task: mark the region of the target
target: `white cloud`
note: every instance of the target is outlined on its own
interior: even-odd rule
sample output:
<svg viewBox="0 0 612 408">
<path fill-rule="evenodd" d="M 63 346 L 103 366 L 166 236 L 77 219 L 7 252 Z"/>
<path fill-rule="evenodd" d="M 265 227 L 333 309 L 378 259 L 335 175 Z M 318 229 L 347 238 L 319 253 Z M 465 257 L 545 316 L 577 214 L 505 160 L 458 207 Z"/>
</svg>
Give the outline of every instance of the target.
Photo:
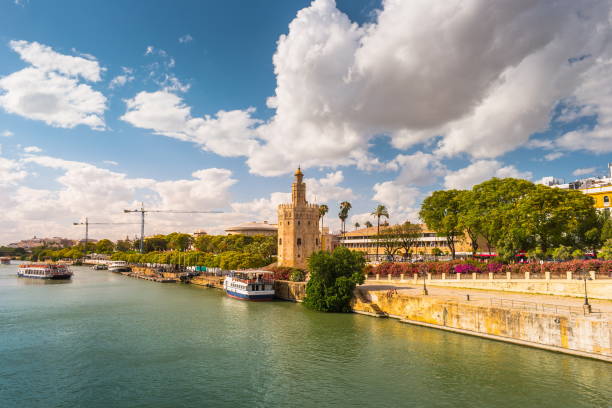
<svg viewBox="0 0 612 408">
<path fill-rule="evenodd" d="M 109 160 L 103 160 L 103 163 L 115 166 L 117 166 L 119 163 L 115 161 Z"/>
<path fill-rule="evenodd" d="M 253 127 L 260 122 L 250 116 L 252 110 L 242 111 L 219 111 L 215 116 L 193 117 L 190 109 L 178 95 L 164 91 L 156 92 L 141 92 L 132 99 L 126 100 L 127 110 L 121 119 L 137 127 L 150 129 L 159 134 L 199 144 L 205 150 L 211 151 L 225 157 L 231 157 L 249 155 L 257 143 L 255 139 Z"/>
<path fill-rule="evenodd" d="M 572 174 L 572 175 L 576 176 L 580 176 L 587 175 L 595 173 L 596 169 L 595 167 L 591 167 L 589 168 L 579 168 L 573 171 Z"/>
<path fill-rule="evenodd" d="M 544 155 L 544 160 L 549 161 L 553 161 L 560 158 L 564 156 L 564 153 L 560 152 L 555 152 L 551 153 Z"/>
<path fill-rule="evenodd" d="M 42 149 L 36 146 L 28 146 L 23 148 L 24 152 L 29 153 L 38 153 L 42 152 Z"/>
<path fill-rule="evenodd" d="M 81 82 L 80 78 L 93 82 L 100 81 L 101 68 L 96 60 L 59 54 L 49 47 L 35 42 L 29 43 L 25 41 L 11 41 L 10 46 L 25 61 L 32 65 L 0 79 L 0 105 L 8 112 L 31 119 L 40 120 L 54 127 L 72 128 L 82 124 L 101 131 L 105 128 L 103 114 L 106 108 L 106 99 L 103 94 L 92 89 L 90 85 Z"/>
<path fill-rule="evenodd" d="M 189 34 L 185 34 L 187 35 L 182 36 L 178 39 L 179 43 L 187 43 L 193 41 L 193 37 Z"/>
<path fill-rule="evenodd" d="M 425 186 L 434 183 L 437 179 L 445 173 L 446 169 L 445 167 L 436 156 L 421 152 L 417 152 L 411 155 L 399 155 L 387 164 L 387 168 L 394 170 L 401 170 L 396 181 L 402 184 L 407 185 Z"/>
<path fill-rule="evenodd" d="M 373 187 L 374 193 L 372 200 L 387 207 L 390 217 L 390 223 L 402 223 L 406 221 L 418 222 L 418 205 L 423 195 L 417 188 L 409 187 L 393 181 L 384 181 L 386 182 L 376 183 Z"/>
<path fill-rule="evenodd" d="M 13 185 L 27 176 L 27 172 L 22 169 L 22 165 L 17 161 L 8 159 L 6 158 L 0 157 L 0 192 L 2 187 Z M 10 195 L 2 195 L 6 199 L 10 199 Z"/>
<path fill-rule="evenodd" d="M 132 81 L 136 78 L 134 76 L 122 75 L 118 75 L 111 80 L 109 84 L 109 88 L 114 89 L 114 88 L 123 86 L 127 83 Z"/>
<path fill-rule="evenodd" d="M 494 160 L 478 160 L 466 167 L 449 173 L 444 177 L 444 186 L 448 189 L 468 189 L 475 185 L 493 177 L 506 178 L 518 178 L 529 179 L 533 176 L 531 172 L 521 172 L 512 165 L 504 166 L 501 162 Z"/>
<path fill-rule="evenodd" d="M 145 56 L 148 55 L 153 54 L 154 50 L 154 47 L 152 46 L 147 46 L 147 47 L 144 54 Z"/>
<path fill-rule="evenodd" d="M 6 130 L 1 133 L 1 136 L 6 137 L 11 137 L 15 134 L 14 133 L 8 130 Z"/>
<path fill-rule="evenodd" d="M 350 188 L 343 187 L 339 185 L 344 179 L 343 171 L 335 171 L 337 172 L 328 173 L 325 177 L 320 179 L 308 178 L 303 179 L 307 186 L 308 201 L 316 203 L 326 203 L 333 200 L 340 201 L 349 200 L 355 198 L 355 196 Z"/>
</svg>

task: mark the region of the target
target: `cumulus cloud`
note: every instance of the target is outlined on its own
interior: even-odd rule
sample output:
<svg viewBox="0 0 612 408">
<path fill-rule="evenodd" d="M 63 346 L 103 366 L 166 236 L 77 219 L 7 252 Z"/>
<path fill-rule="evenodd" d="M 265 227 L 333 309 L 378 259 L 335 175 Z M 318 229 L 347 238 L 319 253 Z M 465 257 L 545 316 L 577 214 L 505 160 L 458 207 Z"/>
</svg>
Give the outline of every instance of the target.
<svg viewBox="0 0 612 408">
<path fill-rule="evenodd" d="M 520 171 L 512 165 L 505 166 L 500 162 L 496 160 L 479 160 L 472 163 L 468 166 L 459 170 L 450 172 L 444 177 L 444 187 L 448 189 L 470 189 L 473 185 L 478 184 L 492 177 L 507 178 L 516 178 L 531 179 L 532 173 L 527 171 L 525 172 Z"/>
<path fill-rule="evenodd" d="M 225 157 L 231 157 L 249 155 L 257 144 L 253 128 L 259 121 L 251 117 L 252 110 L 219 111 L 215 116 L 193 117 L 190 109 L 179 96 L 173 93 L 165 91 L 156 92 L 141 92 L 131 99 L 126 100 L 127 112 L 120 118 L 136 127 L 150 129 L 159 134 L 199 144 L 205 150 L 211 151 Z"/>
<path fill-rule="evenodd" d="M 555 152 L 551 153 L 544 155 L 544 160 L 548 161 L 552 161 L 562 157 L 564 156 L 564 153 L 560 152 Z"/>
<path fill-rule="evenodd" d="M 122 74 L 115 76 L 109 83 L 109 88 L 113 89 L 119 87 L 123 86 L 129 82 L 133 81 L 136 77 L 133 75 L 133 69 L 126 67 L 122 67 Z"/>
<path fill-rule="evenodd" d="M 400 171 L 396 181 L 402 184 L 408 185 L 423 186 L 434 183 L 438 177 L 443 175 L 446 170 L 445 166 L 441 163 L 439 158 L 431 154 L 427 154 L 422 152 L 417 152 L 411 155 L 399 155 L 387 164 L 387 168 Z"/>
<path fill-rule="evenodd" d="M 119 163 L 115 161 L 109 160 L 104 160 L 103 163 L 115 166 L 117 166 Z"/>
<path fill-rule="evenodd" d="M 2 191 L 2 187 L 6 187 L 14 184 L 23 179 L 27 176 L 27 172 L 23 169 L 22 165 L 18 161 L 0 157 L 0 191 Z M 10 198 L 10 196 L 6 195 L 5 198 Z"/>
<path fill-rule="evenodd" d="M 28 146 L 23 148 L 24 152 L 29 153 L 38 153 L 42 152 L 42 149 L 36 146 Z"/>
<path fill-rule="evenodd" d="M 418 204 L 424 195 L 419 189 L 401 184 L 395 181 L 384 181 L 386 182 L 376 183 L 373 187 L 374 193 L 372 200 L 386 206 L 389 212 L 391 223 L 402 223 L 406 221 L 418 222 Z"/>
<path fill-rule="evenodd" d="M 18 41 L 10 41 L 10 46 L 29 66 L 21 70 L 0 78 L 0 104 L 7 112 L 43 122 L 54 127 L 71 128 L 82 124 L 97 130 L 103 130 L 105 126 L 103 115 L 106 108 L 106 97 L 81 81 L 100 82 L 102 69 L 96 60 L 60 54 L 49 47 L 36 42 Z"/>
<path fill-rule="evenodd" d="M 596 169 L 595 167 L 590 167 L 588 168 L 579 168 L 573 171 L 572 174 L 572 175 L 577 176 L 582 176 L 591 174 L 595 173 Z"/>
<path fill-rule="evenodd" d="M 1 133 L 1 135 L 4 137 L 11 137 L 15 134 L 14 133 L 8 130 L 6 130 Z"/>
</svg>

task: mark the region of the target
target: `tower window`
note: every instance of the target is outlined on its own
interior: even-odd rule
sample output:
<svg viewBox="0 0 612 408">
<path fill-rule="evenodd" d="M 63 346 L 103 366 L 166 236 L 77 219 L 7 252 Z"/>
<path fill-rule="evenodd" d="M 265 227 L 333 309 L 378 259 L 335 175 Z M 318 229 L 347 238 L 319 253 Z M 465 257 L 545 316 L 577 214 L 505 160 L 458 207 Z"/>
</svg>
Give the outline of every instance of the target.
<svg viewBox="0 0 612 408">
<path fill-rule="evenodd" d="M 279 245 L 282 245 L 282 238 L 279 238 Z"/>
<path fill-rule="evenodd" d="M 290 221 L 287 221 L 287 225 L 290 225 Z"/>
<path fill-rule="evenodd" d="M 299 225 L 302 223 L 299 221 L 296 223 Z"/>
<path fill-rule="evenodd" d="M 297 245 L 300 246 L 301 246 L 302 243 L 301 238 L 297 238 Z"/>
</svg>

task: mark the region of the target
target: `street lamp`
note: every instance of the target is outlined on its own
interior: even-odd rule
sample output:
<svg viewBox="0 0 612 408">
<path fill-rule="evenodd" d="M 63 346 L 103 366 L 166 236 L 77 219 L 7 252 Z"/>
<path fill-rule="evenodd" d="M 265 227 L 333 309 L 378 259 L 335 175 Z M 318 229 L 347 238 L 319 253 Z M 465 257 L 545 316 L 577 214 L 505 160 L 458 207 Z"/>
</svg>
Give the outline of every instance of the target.
<svg viewBox="0 0 612 408">
<path fill-rule="evenodd" d="M 588 274 L 588 272 L 587 271 L 583 271 L 584 289 L 584 303 L 583 307 L 584 309 L 587 313 L 591 313 L 591 306 L 589 303 L 587 291 L 587 279 L 590 279 L 590 277 L 587 278 Z"/>
<path fill-rule="evenodd" d="M 428 295 L 428 291 L 426 285 L 426 280 L 427 274 L 426 272 L 422 272 L 423 280 L 423 295 Z"/>
</svg>

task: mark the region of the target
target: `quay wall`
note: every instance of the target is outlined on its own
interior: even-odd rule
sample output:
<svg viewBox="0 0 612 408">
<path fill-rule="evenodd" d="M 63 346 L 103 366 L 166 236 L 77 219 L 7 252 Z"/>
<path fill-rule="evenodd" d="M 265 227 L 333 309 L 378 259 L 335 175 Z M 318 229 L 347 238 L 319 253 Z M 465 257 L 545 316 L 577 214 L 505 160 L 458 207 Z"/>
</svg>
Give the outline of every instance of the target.
<svg viewBox="0 0 612 408">
<path fill-rule="evenodd" d="M 276 297 L 285 300 L 297 302 L 303 302 L 305 297 L 306 287 L 306 282 L 296 282 L 280 280 L 276 280 L 274 284 L 275 293 Z"/>
<path fill-rule="evenodd" d="M 562 314 L 478 305 L 426 296 L 412 296 L 392 294 L 386 291 L 369 291 L 363 288 L 357 288 L 352 307 L 355 312 L 379 316 L 383 314 L 400 319 L 404 322 L 457 332 L 566 353 L 612 362 L 612 327 L 607 314 Z"/>
<path fill-rule="evenodd" d="M 528 275 L 524 279 L 517 278 L 495 279 L 491 277 L 487 279 L 477 278 L 477 276 L 464 276 L 459 279 L 454 276 L 447 279 L 432 279 L 431 275 L 427 280 L 427 285 L 436 286 L 474 289 L 491 290 L 513 292 L 578 297 L 584 297 L 584 281 L 580 279 L 575 279 L 568 275 L 570 279 L 530 279 Z M 612 300 L 612 279 L 598 279 L 593 275 L 594 279 L 587 280 L 587 290 L 589 298 Z M 382 283 L 422 285 L 423 279 L 413 276 L 403 278 L 399 277 L 377 276 L 366 280 L 366 284 Z"/>
</svg>

